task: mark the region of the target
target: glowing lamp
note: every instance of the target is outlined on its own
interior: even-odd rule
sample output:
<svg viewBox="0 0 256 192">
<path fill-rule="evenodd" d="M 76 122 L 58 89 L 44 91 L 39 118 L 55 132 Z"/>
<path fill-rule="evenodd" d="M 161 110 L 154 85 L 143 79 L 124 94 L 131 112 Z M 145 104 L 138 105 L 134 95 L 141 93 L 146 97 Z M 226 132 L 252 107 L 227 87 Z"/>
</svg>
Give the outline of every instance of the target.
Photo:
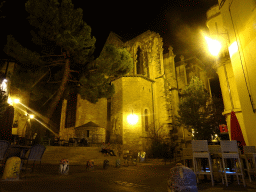
<svg viewBox="0 0 256 192">
<path fill-rule="evenodd" d="M 16 104 L 20 102 L 20 101 L 21 100 L 17 99 L 12 100 L 15 102 L 13 103 L 17 103 Z"/>
<path fill-rule="evenodd" d="M 7 103 L 11 105 L 13 104 L 12 100 L 9 96 L 7 102 Z"/>
<path fill-rule="evenodd" d="M 33 119 L 34 117 L 34 115 L 32 114 L 28 116 L 30 117 L 28 118 Z"/>
<path fill-rule="evenodd" d="M 219 53 L 221 49 L 221 43 L 218 41 L 210 38 L 206 36 L 204 37 L 207 42 L 209 50 L 209 51 L 213 56 L 217 56 Z"/>
<path fill-rule="evenodd" d="M 138 122 L 138 116 L 134 114 L 130 114 L 129 116 L 128 114 L 127 120 L 129 124 L 134 125 Z"/>
</svg>

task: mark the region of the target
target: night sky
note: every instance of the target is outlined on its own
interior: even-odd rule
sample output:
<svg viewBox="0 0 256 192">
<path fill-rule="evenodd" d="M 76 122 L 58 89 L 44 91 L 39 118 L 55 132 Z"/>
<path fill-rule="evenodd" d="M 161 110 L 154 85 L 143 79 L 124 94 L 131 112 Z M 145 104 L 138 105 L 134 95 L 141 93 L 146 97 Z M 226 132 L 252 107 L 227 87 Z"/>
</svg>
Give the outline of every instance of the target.
<svg viewBox="0 0 256 192">
<path fill-rule="evenodd" d="M 184 55 L 199 52 L 199 43 L 203 41 L 200 30 L 207 30 L 206 25 L 206 12 L 209 8 L 218 3 L 218 0 L 165 0 L 149 2 L 150 1 L 133 1 L 133 0 L 117 3 L 117 1 L 96 1 L 98 0 L 89 1 L 73 0 L 74 8 L 83 8 L 84 20 L 92 29 L 92 34 L 96 39 L 96 55 L 100 52 L 110 32 L 113 31 L 125 40 L 131 39 L 148 30 L 154 31 L 160 34 L 163 38 L 165 51 L 171 44 L 174 48 L 175 55 L 184 54 Z M 2 48 L 6 42 L 6 34 L 13 34 L 17 40 L 27 47 L 30 44 L 31 38 L 30 32 L 31 28 L 26 18 L 28 14 L 25 10 L 25 4 L 26 0 L 7 0 L 2 10 L 2 15 L 6 15 L 6 19 L 0 19 L 2 28 L 1 43 Z"/>
<path fill-rule="evenodd" d="M 98 0 L 89 1 L 73 0 L 74 8 L 83 8 L 84 20 L 92 28 L 92 34 L 96 39 L 96 45 L 95 56 L 98 56 L 111 30 L 122 37 L 124 41 L 129 40 L 146 31 L 149 30 L 159 33 L 162 38 L 163 36 L 164 52 L 168 51 L 168 46 L 173 46 L 176 61 L 178 61 L 181 54 L 185 56 L 185 58 L 196 55 L 197 56 L 204 52 L 203 49 L 204 40 L 200 32 L 202 30 L 207 32 L 206 21 L 206 12 L 209 8 L 218 3 L 218 0 L 182 0 L 140 1 L 116 1 L 96 1 Z M 35 51 L 36 50 L 31 41 L 30 29 L 32 29 L 26 19 L 28 15 L 25 9 L 25 4 L 26 0 L 6 0 L 1 13 L 6 18 L 0 20 L 1 24 L 1 46 L 0 57 L 4 58 L 5 56 L 2 50 L 6 42 L 6 36 L 11 33 L 21 44 Z"/>
</svg>

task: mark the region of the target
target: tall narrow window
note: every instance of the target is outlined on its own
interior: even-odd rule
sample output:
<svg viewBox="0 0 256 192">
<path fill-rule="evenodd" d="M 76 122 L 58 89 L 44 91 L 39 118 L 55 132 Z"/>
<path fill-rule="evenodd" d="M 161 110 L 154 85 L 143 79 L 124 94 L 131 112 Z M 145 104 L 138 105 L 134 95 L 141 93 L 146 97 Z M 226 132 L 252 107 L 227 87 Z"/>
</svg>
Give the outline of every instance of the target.
<svg viewBox="0 0 256 192">
<path fill-rule="evenodd" d="M 146 76 L 149 78 L 150 77 L 149 72 L 148 57 L 148 55 L 146 52 L 145 55 L 145 68 Z"/>
<path fill-rule="evenodd" d="M 108 99 L 107 102 L 107 121 L 110 121 L 111 119 L 111 99 Z"/>
<path fill-rule="evenodd" d="M 69 96 L 68 100 L 67 101 L 66 115 L 66 119 L 65 126 L 66 128 L 73 127 L 75 126 L 76 116 L 76 111 L 77 99 L 77 95 L 73 93 L 72 92 Z"/>
<path fill-rule="evenodd" d="M 140 48 L 141 47 L 138 47 L 137 54 L 137 64 L 136 68 L 137 70 L 137 74 L 143 74 L 143 59 L 142 52 Z"/>
<path fill-rule="evenodd" d="M 149 126 L 148 117 L 148 111 L 146 108 L 144 112 L 145 122 L 145 131 L 148 131 L 148 126 L 149 128 L 148 124 Z"/>
</svg>

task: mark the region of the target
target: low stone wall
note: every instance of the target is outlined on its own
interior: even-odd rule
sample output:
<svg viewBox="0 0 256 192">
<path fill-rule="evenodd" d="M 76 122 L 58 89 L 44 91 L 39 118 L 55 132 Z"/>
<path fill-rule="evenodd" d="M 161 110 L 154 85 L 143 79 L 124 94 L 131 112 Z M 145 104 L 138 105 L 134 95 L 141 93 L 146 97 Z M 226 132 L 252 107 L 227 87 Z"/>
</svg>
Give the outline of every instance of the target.
<svg viewBox="0 0 256 192">
<path fill-rule="evenodd" d="M 107 159 L 110 161 L 110 164 L 115 164 L 116 159 L 119 159 L 117 158 L 123 159 L 117 155 L 118 156 L 105 156 L 100 152 L 101 148 L 99 147 L 74 147 L 54 146 L 46 146 L 46 149 L 43 155 L 41 163 L 50 164 L 59 164 L 60 160 L 63 159 L 68 159 L 70 165 L 79 165 L 83 164 L 85 165 L 88 160 L 94 160 L 96 166 L 98 164 L 102 165 L 104 160 Z"/>
</svg>

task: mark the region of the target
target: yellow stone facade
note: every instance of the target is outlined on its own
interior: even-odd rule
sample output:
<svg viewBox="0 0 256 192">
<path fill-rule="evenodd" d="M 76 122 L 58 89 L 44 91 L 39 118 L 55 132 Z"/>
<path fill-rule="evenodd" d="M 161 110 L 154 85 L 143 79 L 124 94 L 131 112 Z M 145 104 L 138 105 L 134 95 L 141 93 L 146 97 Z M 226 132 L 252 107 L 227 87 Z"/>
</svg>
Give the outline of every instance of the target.
<svg viewBox="0 0 256 192">
<path fill-rule="evenodd" d="M 146 150 L 150 140 L 152 128 L 158 129 L 161 128 L 161 133 L 168 137 L 168 133 L 172 128 L 171 124 L 175 115 L 177 115 L 179 98 L 178 91 L 189 83 L 186 78 L 192 75 L 193 69 L 182 76 L 176 76 L 177 71 L 181 65 L 183 70 L 189 70 L 186 65 L 191 63 L 194 59 L 183 61 L 177 68 L 174 61 L 175 56 L 171 46 L 168 53 L 163 54 L 163 40 L 158 33 L 147 31 L 132 39 L 125 42 L 115 33 L 111 32 L 105 44 L 112 44 L 118 47 L 124 47 L 129 51 L 133 59 L 133 68 L 129 73 L 122 77 L 112 80 L 115 87 L 115 94 L 110 99 L 101 99 L 96 104 L 92 104 L 87 101 L 81 99 L 78 94 L 77 101 L 76 123 L 74 127 L 69 128 L 65 128 L 65 124 L 66 100 L 63 101 L 60 131 L 60 136 L 66 139 L 69 135 L 74 134 L 74 128 L 91 121 L 106 129 L 106 142 L 117 143 L 123 144 L 123 149 Z M 132 114 L 137 115 L 138 119 L 137 123 L 133 125 L 128 122 L 127 117 Z M 188 133 L 185 134 L 181 129 L 180 134 L 180 139 L 187 138 Z M 201 78 L 203 81 L 206 77 L 200 68 Z M 184 85 L 176 81 L 177 77 Z M 195 65 L 200 63 L 195 59 Z"/>
<path fill-rule="evenodd" d="M 256 71 L 255 63 L 256 35 L 255 31 L 256 3 L 254 0 L 248 0 L 245 2 L 238 0 L 219 0 L 219 4 L 208 10 L 207 15 L 208 20 L 207 25 L 209 29 L 211 37 L 220 41 L 221 41 L 223 47 L 216 63 L 216 69 L 219 76 L 225 109 L 223 113 L 228 118 L 226 118 L 229 130 L 230 132 L 230 113 L 232 110 L 235 112 L 241 127 L 244 138 L 247 145 L 256 145 L 255 135 L 256 136 L 255 126 L 256 122 L 255 106 L 256 98 L 256 79 L 255 75 Z"/>
</svg>

